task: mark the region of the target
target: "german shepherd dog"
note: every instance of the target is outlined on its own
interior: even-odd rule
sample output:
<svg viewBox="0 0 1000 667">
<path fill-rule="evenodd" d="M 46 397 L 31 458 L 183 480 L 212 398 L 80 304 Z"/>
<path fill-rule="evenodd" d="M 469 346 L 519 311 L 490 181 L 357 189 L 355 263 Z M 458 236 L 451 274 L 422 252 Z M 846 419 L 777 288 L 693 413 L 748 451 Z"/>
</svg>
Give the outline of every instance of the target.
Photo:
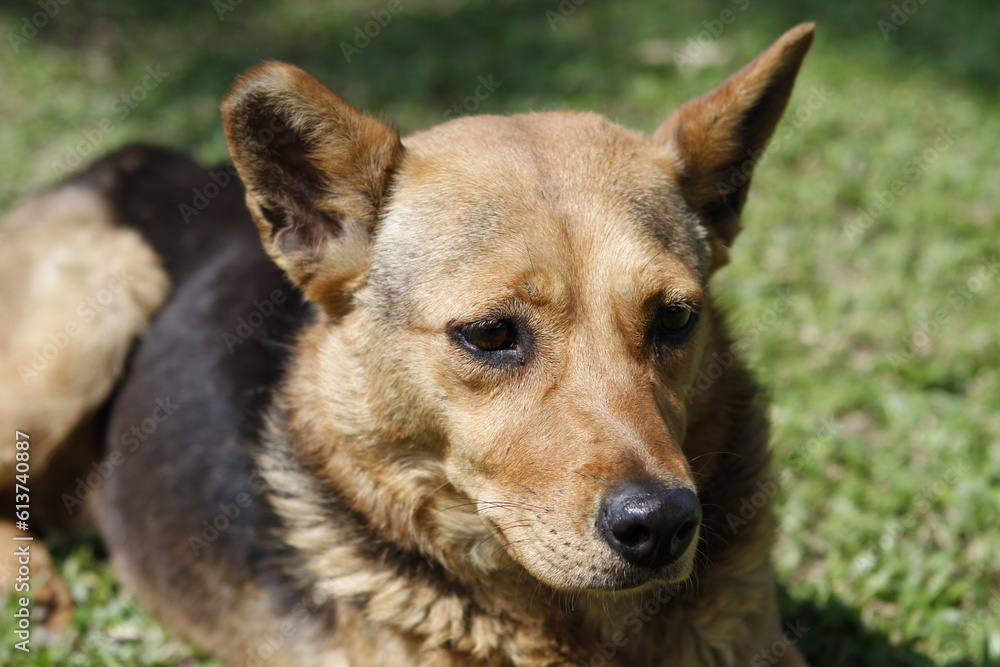
<svg viewBox="0 0 1000 667">
<path fill-rule="evenodd" d="M 801 24 L 712 91 L 681 106 L 649 138 L 592 113 L 553 112 L 459 118 L 406 137 L 362 113 L 294 66 L 269 62 L 238 79 L 221 107 L 234 168 L 206 170 L 182 155 L 151 147 L 127 147 L 14 209 L 4 224 L 6 252 L 18 252 L 21 289 L 6 288 L 5 365 L 2 426 L 31 436 L 36 466 L 69 459 L 63 448 L 100 435 L 105 451 L 78 489 L 57 496 L 66 510 L 90 494 L 102 533 L 122 578 L 165 623 L 206 651 L 234 664 L 358 666 L 801 665 L 803 659 L 782 635 L 770 556 L 776 524 L 768 505 L 732 524 L 743 502 L 769 482 L 768 424 L 757 387 L 738 358 L 708 289 L 709 277 L 726 264 L 753 169 L 784 111 L 814 27 Z M 46 339 L 58 350 L 38 356 Z"/>
</svg>

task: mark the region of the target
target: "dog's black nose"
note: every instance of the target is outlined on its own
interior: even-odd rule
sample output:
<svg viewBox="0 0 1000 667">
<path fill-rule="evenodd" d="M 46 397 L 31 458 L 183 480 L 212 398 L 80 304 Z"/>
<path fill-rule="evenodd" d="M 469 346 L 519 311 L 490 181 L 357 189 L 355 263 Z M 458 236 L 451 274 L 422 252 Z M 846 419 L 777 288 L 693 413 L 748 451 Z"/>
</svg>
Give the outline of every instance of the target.
<svg viewBox="0 0 1000 667">
<path fill-rule="evenodd" d="M 598 526 L 609 545 L 631 563 L 640 566 L 658 568 L 673 562 L 683 554 L 696 534 L 702 515 L 701 505 L 695 493 L 687 489 L 669 488 L 657 482 L 626 482 L 612 488 L 606 495 L 598 517 Z"/>
</svg>

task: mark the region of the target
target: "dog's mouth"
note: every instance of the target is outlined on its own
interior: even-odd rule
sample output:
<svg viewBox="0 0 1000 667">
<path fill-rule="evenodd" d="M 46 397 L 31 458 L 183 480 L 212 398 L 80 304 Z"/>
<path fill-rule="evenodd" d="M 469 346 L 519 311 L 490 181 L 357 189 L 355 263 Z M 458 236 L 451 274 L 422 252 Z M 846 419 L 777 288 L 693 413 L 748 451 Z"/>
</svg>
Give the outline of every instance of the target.
<svg viewBox="0 0 1000 667">
<path fill-rule="evenodd" d="M 611 593 L 628 592 L 659 584 L 678 584 L 688 579 L 693 570 L 700 529 L 699 525 L 692 523 L 683 528 L 684 535 L 672 536 L 677 549 L 661 556 L 657 559 L 640 564 L 615 553 L 615 566 L 607 572 L 608 576 L 604 581 L 595 582 L 593 589 Z"/>
<path fill-rule="evenodd" d="M 614 593 L 630 592 L 659 584 L 678 584 L 688 579 L 693 570 L 695 548 L 691 547 L 690 552 L 666 566 L 657 568 L 637 566 L 629 563 L 618 557 L 599 552 L 592 555 L 583 550 L 566 547 L 571 557 L 563 559 L 558 554 L 554 558 L 536 553 L 525 558 L 523 554 L 513 553 L 513 557 L 541 582 L 557 590 Z"/>
<path fill-rule="evenodd" d="M 695 518 L 664 526 L 627 525 L 625 518 L 619 523 L 599 514 L 592 523 L 595 529 L 575 536 L 555 525 L 555 517 L 541 513 L 530 518 L 499 518 L 494 514 L 483 517 L 498 545 L 492 548 L 501 550 L 540 582 L 557 590 L 614 593 L 633 591 L 657 584 L 679 584 L 692 574 L 700 533 L 700 506 Z"/>
</svg>

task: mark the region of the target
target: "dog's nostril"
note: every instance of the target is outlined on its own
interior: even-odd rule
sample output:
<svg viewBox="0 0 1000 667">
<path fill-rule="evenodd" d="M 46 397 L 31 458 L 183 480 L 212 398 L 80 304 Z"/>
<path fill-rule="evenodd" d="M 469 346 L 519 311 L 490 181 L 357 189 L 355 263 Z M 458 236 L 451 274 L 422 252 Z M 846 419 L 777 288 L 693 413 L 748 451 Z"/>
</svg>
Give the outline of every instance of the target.
<svg viewBox="0 0 1000 667">
<path fill-rule="evenodd" d="M 699 524 L 694 521 L 686 521 L 681 527 L 673 536 L 673 546 L 675 550 L 679 552 L 684 550 L 688 545 L 692 539 Z"/>
<path fill-rule="evenodd" d="M 642 526 L 630 526 L 622 530 L 614 531 L 614 536 L 620 543 L 633 548 L 639 547 L 651 539 L 652 535 L 648 529 Z"/>
<path fill-rule="evenodd" d="M 630 482 L 612 488 L 606 496 L 599 517 L 599 527 L 609 545 L 631 563 L 647 567 L 662 567 L 672 562 L 685 553 L 696 535 L 701 518 L 701 507 L 696 495 L 691 490 L 669 488 L 655 482 L 638 483 Z"/>
</svg>

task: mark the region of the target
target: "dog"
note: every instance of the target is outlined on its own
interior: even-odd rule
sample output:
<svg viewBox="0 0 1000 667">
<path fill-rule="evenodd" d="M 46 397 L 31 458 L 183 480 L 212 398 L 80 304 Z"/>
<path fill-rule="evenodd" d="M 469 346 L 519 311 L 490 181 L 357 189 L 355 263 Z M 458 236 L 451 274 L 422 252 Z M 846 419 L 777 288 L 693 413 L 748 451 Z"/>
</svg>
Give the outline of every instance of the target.
<svg viewBox="0 0 1000 667">
<path fill-rule="evenodd" d="M 458 118 L 407 137 L 361 113 L 306 73 L 288 64 L 265 63 L 239 78 L 221 106 L 233 168 L 206 169 L 179 153 L 148 146 L 126 147 L 16 208 L 4 223 L 6 252 L 20 251 L 23 291 L 7 290 L 9 322 L 0 350 L 13 374 L 4 381 L 1 422 L 30 436 L 39 476 L 80 442 L 104 439 L 104 457 L 57 496 L 70 514 L 88 497 L 119 576 L 166 624 L 204 650 L 233 664 L 354 666 L 803 665 L 803 658 L 782 636 L 770 555 L 777 527 L 769 503 L 741 515 L 741 502 L 771 484 L 766 405 L 732 342 L 708 289 L 709 278 L 727 263 L 752 173 L 787 104 L 814 28 L 803 23 L 713 90 L 679 107 L 649 138 L 588 112 L 551 112 Z"/>
</svg>

